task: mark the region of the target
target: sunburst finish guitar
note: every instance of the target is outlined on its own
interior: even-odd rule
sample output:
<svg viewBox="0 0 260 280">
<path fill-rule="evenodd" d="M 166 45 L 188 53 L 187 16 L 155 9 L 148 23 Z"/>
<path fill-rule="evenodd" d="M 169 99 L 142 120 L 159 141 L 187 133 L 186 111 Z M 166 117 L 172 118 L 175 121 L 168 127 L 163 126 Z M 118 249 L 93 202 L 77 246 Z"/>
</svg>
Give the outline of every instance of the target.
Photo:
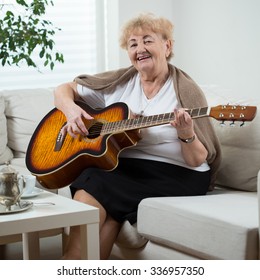
<svg viewBox="0 0 260 280">
<path fill-rule="evenodd" d="M 100 110 L 95 110 L 81 102 L 76 102 L 80 106 L 95 119 L 83 121 L 90 134 L 84 137 L 72 138 L 69 134 L 61 135 L 61 129 L 66 123 L 66 117 L 62 112 L 55 108 L 46 115 L 39 124 L 33 134 L 26 153 L 26 163 L 27 167 L 32 174 L 36 175 L 38 181 L 47 188 L 52 189 L 60 188 L 70 184 L 74 180 L 78 177 L 83 170 L 89 167 L 98 167 L 108 171 L 117 167 L 119 152 L 126 148 L 136 145 L 140 138 L 140 129 L 170 123 L 174 117 L 174 113 L 168 113 L 150 116 L 134 118 L 130 118 L 130 111 L 125 103 L 116 103 L 110 106 Z M 221 121 L 240 121 L 243 123 L 254 119 L 256 112 L 256 106 L 244 106 L 221 105 L 214 107 L 205 107 L 186 110 L 192 118 L 211 117 Z"/>
</svg>

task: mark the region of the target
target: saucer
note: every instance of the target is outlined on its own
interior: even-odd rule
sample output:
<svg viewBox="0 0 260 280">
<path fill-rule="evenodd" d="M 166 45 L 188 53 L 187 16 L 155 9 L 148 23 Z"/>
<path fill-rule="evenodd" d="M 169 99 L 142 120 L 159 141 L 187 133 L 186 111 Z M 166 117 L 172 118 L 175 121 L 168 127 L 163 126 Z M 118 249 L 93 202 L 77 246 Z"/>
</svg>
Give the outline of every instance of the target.
<svg viewBox="0 0 260 280">
<path fill-rule="evenodd" d="M 20 201 L 20 202 L 16 204 L 11 206 L 11 210 L 10 211 L 6 211 L 6 210 L 5 206 L 1 205 L 0 206 L 0 214 L 10 214 L 24 211 L 30 209 L 33 205 L 34 204 L 30 201 Z"/>
<path fill-rule="evenodd" d="M 26 193 L 22 194 L 21 198 L 23 199 L 26 198 L 30 198 L 38 196 L 39 194 L 43 192 L 43 190 L 36 187 L 35 187 L 33 191 L 31 193 L 27 194 Z"/>
</svg>

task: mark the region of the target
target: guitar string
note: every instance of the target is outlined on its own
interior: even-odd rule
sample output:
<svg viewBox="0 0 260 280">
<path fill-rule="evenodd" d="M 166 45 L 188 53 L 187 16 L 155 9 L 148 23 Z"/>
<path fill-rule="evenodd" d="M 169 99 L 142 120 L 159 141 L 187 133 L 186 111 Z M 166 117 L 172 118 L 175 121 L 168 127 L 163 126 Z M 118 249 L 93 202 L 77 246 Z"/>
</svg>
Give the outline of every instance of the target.
<svg viewBox="0 0 260 280">
<path fill-rule="evenodd" d="M 171 113 L 167 113 L 158 115 L 150 116 L 143 116 L 139 118 L 135 119 L 138 122 L 134 125 L 139 125 L 139 127 L 135 128 L 137 127 L 129 128 L 128 130 L 141 128 L 141 126 L 143 122 L 145 123 L 149 122 L 151 123 L 145 127 L 152 126 L 154 122 L 156 124 L 160 124 L 158 121 L 161 121 L 161 124 L 164 122 L 169 122 L 172 118 L 173 111 L 172 113 Z M 228 120 L 233 122 L 238 120 L 242 121 L 241 127 L 243 124 L 244 126 L 245 121 L 250 121 L 251 119 L 245 117 L 245 109 L 249 107 L 250 106 L 243 106 L 241 110 L 243 110 L 243 112 L 239 114 L 239 117 L 236 117 L 233 113 L 231 114 L 228 109 L 227 111 L 229 115 L 221 113 L 219 113 L 219 117 L 212 115 L 212 116 L 213 117 L 219 120 L 226 121 Z M 209 113 L 208 115 L 208 108 L 211 108 L 209 107 L 200 107 L 202 108 L 198 108 L 188 109 L 187 111 L 191 116 L 192 117 L 211 116 Z M 107 123 L 98 123 L 98 122 L 94 124 L 96 128 L 92 130 L 92 132 L 88 136 L 92 136 L 96 135 L 101 132 L 103 125 L 109 124 L 109 122 Z M 169 115 L 168 119 L 163 118 L 158 120 L 154 120 L 154 117 L 166 116 L 164 115 Z M 117 123 L 119 124 L 123 122 L 133 120 L 131 119 L 125 119 L 110 123 Z M 110 128 L 107 133 L 109 133 L 113 132 L 115 128 L 112 129 Z M 129 124 L 127 124 L 123 127 L 127 127 Z M 130 122 L 130 126 L 134 124 L 131 123 Z M 226 110 L 226 105 L 225 108 L 221 108 Z M 238 108 L 232 108 L 233 110 Z M 252 107 L 256 108 L 255 106 L 251 106 Z M 117 130 L 119 128 L 117 127 L 116 127 Z M 254 119 L 254 115 L 253 113 L 253 117 Z"/>
<path fill-rule="evenodd" d="M 150 100 L 145 97 L 145 94 L 143 89 L 142 87 L 142 92 L 140 105 L 141 105 L 139 111 L 140 109 L 140 113 L 136 115 L 137 117 L 136 119 L 140 122 L 139 125 L 141 125 L 145 119 L 145 122 L 143 123 L 146 123 L 148 119 L 148 116 L 146 119 L 146 116 L 143 116 L 144 112 L 148 109 L 147 108 L 157 100 L 159 95 L 158 93 L 151 99 Z M 103 124 L 101 124 L 97 127 L 96 125 L 96 128 L 91 130 L 91 132 L 89 135 L 90 137 L 96 135 L 96 134 L 100 134 L 102 130 Z M 106 130 L 105 128 L 105 133 L 109 133 L 114 132 L 114 128 L 112 124 L 112 132 L 111 129 L 109 131 L 109 127 Z M 150 116 L 153 117 L 152 120 L 155 116 L 159 117 L 158 116 L 164 115 L 166 114 L 162 114 L 158 115 Z M 117 129 L 117 127 L 116 122 L 113 122 Z M 172 116 L 170 116 L 169 120 L 166 121 L 170 121 L 170 118 L 172 118 Z M 155 120 L 155 125 L 156 123 L 159 120 Z M 121 121 L 116 121 L 120 124 Z M 144 106 L 144 102 L 146 103 Z M 127 123 L 126 126 L 128 126 Z M 165 113 L 168 114 L 170 113 Z M 108 130 L 109 132 L 106 131 Z M 107 125 L 109 126 L 109 124 Z M 150 126 L 152 126 L 151 124 Z"/>
<path fill-rule="evenodd" d="M 144 120 L 146 121 L 144 123 L 150 122 L 149 117 L 153 121 L 146 127 L 154 125 L 153 124 L 153 122 L 158 124 L 158 120 L 153 120 L 155 116 L 156 117 L 169 114 L 170 117 L 167 119 L 163 118 L 161 121 L 169 122 L 172 118 L 172 113 L 164 113 L 166 114 L 162 114 L 150 116 L 141 116 L 135 120 L 139 121 L 140 122 L 135 125 L 139 125 L 141 126 Z M 94 127 L 87 136 L 94 136 L 98 134 L 102 131 L 102 127 L 105 125 L 112 123 L 116 123 L 120 124 L 122 122 L 126 122 L 133 119 L 125 119 L 121 120 L 104 123 L 97 122 L 91 127 Z M 186 110 L 192 117 L 201 116 L 207 116 L 207 111 L 209 107 L 203 107 L 199 108 L 195 108 Z M 244 112 L 240 114 L 241 121 L 245 122 L 246 121 L 245 116 L 245 112 Z M 108 128 L 104 130 L 109 132 L 106 133 L 110 133 L 114 131 Z M 243 111 L 250 106 L 241 106 Z M 229 119 L 227 116 L 225 120 L 232 120 L 229 115 Z M 135 127 L 134 128 L 130 128 L 127 130 L 135 129 Z M 129 124 L 125 125 L 129 127 Z M 140 128 L 142 127 L 137 127 L 136 129 Z M 130 124 L 130 126 L 132 125 L 134 124 Z M 220 117 L 219 120 L 221 120 Z M 234 121 L 234 116 L 233 119 Z"/>
<path fill-rule="evenodd" d="M 98 122 L 93 125 L 94 129 L 91 129 L 89 134 L 87 135 L 89 136 L 93 136 L 101 132 L 103 126 L 113 124 L 111 128 L 107 127 L 103 132 L 110 133 L 114 131 L 119 129 L 117 128 L 121 125 L 124 130 L 129 130 L 137 128 L 143 126 L 152 126 L 158 124 L 158 125 L 166 122 L 170 122 L 172 120 L 173 114 L 174 113 L 164 113 L 166 114 L 162 114 L 150 116 L 140 116 L 139 118 L 133 119 L 125 119 L 113 122 L 102 123 L 98 123 Z M 127 123 L 128 121 L 137 122 L 128 124 Z M 124 121 L 126 124 L 122 125 Z"/>
<path fill-rule="evenodd" d="M 146 126 L 144 125 L 148 123 L 147 127 L 152 126 L 158 124 L 158 125 L 164 123 L 170 122 L 173 118 L 173 112 L 169 113 L 168 113 L 150 116 L 141 116 L 138 118 L 134 119 L 138 123 L 131 124 L 127 124 L 122 126 L 126 131 L 126 127 L 128 130 L 135 129 L 135 126 L 133 129 L 131 126 L 137 125 L 142 126 Z M 87 136 L 93 136 L 101 133 L 103 125 L 106 125 L 115 124 L 111 126 L 113 127 L 111 128 L 107 127 L 104 131 L 104 132 L 109 133 L 111 133 L 117 130 L 118 130 L 118 125 L 120 128 L 121 123 L 123 122 L 127 123 L 127 121 L 131 121 L 133 119 L 125 119 L 117 121 L 104 123 L 98 123 L 98 122 L 93 125 L 94 129 L 93 128 Z M 187 111 L 192 117 L 201 115 L 201 110 L 205 110 L 209 107 L 203 107 L 201 108 L 196 108 L 187 110 Z M 154 120 L 154 118 L 155 117 L 158 119 Z M 204 112 L 202 115 L 205 114 Z M 130 125 L 131 128 L 129 128 Z"/>
</svg>

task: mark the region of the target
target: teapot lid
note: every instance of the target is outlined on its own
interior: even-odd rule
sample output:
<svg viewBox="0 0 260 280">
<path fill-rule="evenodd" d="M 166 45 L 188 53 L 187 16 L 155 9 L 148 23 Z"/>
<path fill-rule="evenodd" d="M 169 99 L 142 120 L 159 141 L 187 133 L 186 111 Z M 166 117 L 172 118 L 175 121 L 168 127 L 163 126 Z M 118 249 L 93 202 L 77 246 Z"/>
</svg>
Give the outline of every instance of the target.
<svg viewBox="0 0 260 280">
<path fill-rule="evenodd" d="M 1 173 L 9 174 L 13 174 L 15 173 L 16 175 L 17 171 L 13 168 L 11 167 L 9 162 L 6 162 L 5 164 L 6 166 L 0 170 Z"/>
</svg>

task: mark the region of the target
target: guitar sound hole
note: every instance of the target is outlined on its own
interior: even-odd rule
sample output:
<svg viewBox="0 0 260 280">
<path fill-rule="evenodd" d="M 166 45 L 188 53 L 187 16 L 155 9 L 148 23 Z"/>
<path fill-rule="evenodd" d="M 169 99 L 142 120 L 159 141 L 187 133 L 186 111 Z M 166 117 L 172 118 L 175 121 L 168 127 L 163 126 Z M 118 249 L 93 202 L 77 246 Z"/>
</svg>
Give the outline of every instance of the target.
<svg viewBox="0 0 260 280">
<path fill-rule="evenodd" d="M 87 138 L 92 139 L 99 137 L 100 135 L 103 124 L 101 122 L 97 122 L 94 124 L 88 129 L 89 133 L 87 137 Z"/>
</svg>

